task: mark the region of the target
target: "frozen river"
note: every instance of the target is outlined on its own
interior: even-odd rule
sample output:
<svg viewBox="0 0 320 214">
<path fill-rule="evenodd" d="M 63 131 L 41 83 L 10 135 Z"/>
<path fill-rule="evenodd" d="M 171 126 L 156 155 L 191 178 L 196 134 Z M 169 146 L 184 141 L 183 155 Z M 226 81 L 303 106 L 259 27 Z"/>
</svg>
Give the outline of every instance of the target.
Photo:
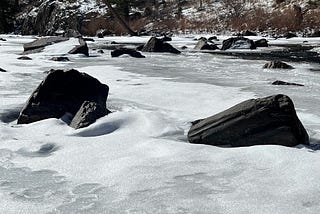
<svg viewBox="0 0 320 214">
<path fill-rule="evenodd" d="M 320 64 L 288 62 L 295 70 L 278 70 L 262 69 L 265 60 L 248 60 L 202 53 L 184 52 L 180 55 L 145 53 L 145 60 L 126 57 L 111 58 L 109 49 L 100 54 L 94 48 L 111 41 L 144 43 L 149 38 L 119 37 L 99 39 L 89 44 L 91 57 L 65 54 L 78 42 L 74 39 L 47 47 L 43 52 L 29 55 L 34 60 L 26 61 L 17 60 L 23 50 L 22 44 L 34 40 L 30 37 L 1 35 L 8 41 L 0 41 L 0 67 L 8 71 L 0 73 L 0 213 L 209 213 L 280 213 L 310 213 L 315 214 L 320 212 L 320 170 L 319 146 L 291 148 L 279 146 L 258 146 L 243 148 L 222 148 L 210 146 L 189 144 L 186 137 L 191 121 L 212 115 L 247 99 L 267 96 L 279 93 L 289 95 L 295 104 L 298 115 L 308 132 L 312 143 L 318 143 L 320 139 Z M 15 119 L 26 100 L 51 68 L 73 68 L 92 75 L 110 87 L 107 105 L 113 113 L 100 119 L 89 127 L 74 131 L 59 119 L 49 119 L 26 125 L 16 125 Z M 173 37 L 172 44 L 177 47 L 185 45 L 191 48 L 197 42 L 190 37 Z M 305 87 L 270 85 L 275 80 L 299 83 Z M 53 62 L 49 58 L 63 54 L 70 58 L 71 62 Z M 292 43 L 300 43 L 303 39 L 294 39 Z M 47 148 L 46 153 L 40 152 Z"/>
</svg>

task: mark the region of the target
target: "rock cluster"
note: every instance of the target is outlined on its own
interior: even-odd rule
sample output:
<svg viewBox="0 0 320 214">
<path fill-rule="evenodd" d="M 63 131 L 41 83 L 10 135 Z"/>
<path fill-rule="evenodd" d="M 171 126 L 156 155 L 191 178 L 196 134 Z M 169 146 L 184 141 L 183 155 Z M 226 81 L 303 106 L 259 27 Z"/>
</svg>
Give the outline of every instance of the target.
<svg viewBox="0 0 320 214">
<path fill-rule="evenodd" d="M 60 118 L 67 113 L 75 116 L 72 122 L 72 127 L 79 128 L 86 126 L 93 122 L 100 117 L 104 116 L 109 112 L 106 108 L 106 101 L 108 96 L 109 88 L 108 86 L 101 83 L 96 79 L 85 73 L 81 73 L 78 71 L 73 69 L 68 71 L 58 70 L 51 70 L 47 76 L 32 94 L 20 113 L 18 120 L 18 124 L 26 124 L 49 118 Z"/>
</svg>

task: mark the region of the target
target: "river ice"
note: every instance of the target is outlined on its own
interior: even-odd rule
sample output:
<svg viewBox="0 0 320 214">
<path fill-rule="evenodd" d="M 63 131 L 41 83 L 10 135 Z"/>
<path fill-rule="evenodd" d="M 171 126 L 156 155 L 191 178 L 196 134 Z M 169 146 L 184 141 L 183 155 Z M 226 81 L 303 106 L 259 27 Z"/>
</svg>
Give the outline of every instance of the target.
<svg viewBox="0 0 320 214">
<path fill-rule="evenodd" d="M 320 142 L 320 68 L 319 64 L 288 62 L 297 69 L 287 71 L 261 69 L 266 60 L 246 60 L 224 56 L 186 52 L 180 55 L 145 53 L 146 59 L 136 59 L 127 57 L 111 58 L 108 49 L 101 55 L 93 48 L 111 41 L 138 43 L 145 42 L 149 38 L 119 37 L 97 39 L 95 43 L 89 43 L 91 57 L 65 54 L 77 43 L 76 39 L 50 46 L 41 53 L 29 55 L 33 61 L 21 61 L 16 59 L 23 50 L 22 45 L 34 39 L 29 37 L 2 35 L 7 41 L 0 41 L 0 67 L 8 71 L 0 74 L 0 213 L 184 213 L 280 213 L 320 213 L 320 159 L 319 146 L 290 148 L 279 146 L 258 146 L 242 148 L 222 148 L 210 146 L 188 144 L 186 136 L 191 121 L 212 115 L 247 99 L 281 93 L 289 95 L 294 101 L 298 115 L 310 135 L 313 145 Z M 92 75 L 111 88 L 107 105 L 114 113 L 100 119 L 90 126 L 79 130 L 72 129 L 59 119 L 49 119 L 26 125 L 16 125 L 15 119 L 26 100 L 51 68 L 74 68 Z M 185 45 L 192 47 L 195 43 L 192 37 L 174 37 L 172 44 L 178 47 Z M 270 85 L 275 80 L 302 83 L 306 87 L 280 86 Z M 56 62 L 48 60 L 53 56 L 67 55 L 71 62 Z M 305 39 L 294 39 L 292 43 L 302 43 Z M 313 39 L 310 43 L 318 42 Z"/>
</svg>

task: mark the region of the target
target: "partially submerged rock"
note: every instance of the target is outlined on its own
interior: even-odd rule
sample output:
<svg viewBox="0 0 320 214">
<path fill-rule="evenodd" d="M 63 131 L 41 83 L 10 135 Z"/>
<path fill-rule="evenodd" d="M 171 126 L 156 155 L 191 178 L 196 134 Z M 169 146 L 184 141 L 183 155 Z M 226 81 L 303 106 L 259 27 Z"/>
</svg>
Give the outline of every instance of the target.
<svg viewBox="0 0 320 214">
<path fill-rule="evenodd" d="M 265 39 L 261 39 L 254 42 L 254 43 L 256 47 L 268 47 L 269 45 L 268 46 L 268 41 Z"/>
<path fill-rule="evenodd" d="M 20 57 L 16 58 L 19 60 L 31 60 L 33 59 L 27 56 L 22 56 Z"/>
<path fill-rule="evenodd" d="M 64 57 L 60 56 L 61 57 L 53 57 L 49 60 L 55 61 L 64 62 L 70 61 L 68 57 Z"/>
<path fill-rule="evenodd" d="M 145 58 L 145 56 L 144 56 L 139 52 L 133 49 L 127 48 L 120 48 L 116 49 L 111 52 L 111 56 L 114 57 L 118 57 L 125 54 L 135 58 Z"/>
<path fill-rule="evenodd" d="M 263 66 L 263 68 L 272 69 L 293 69 L 295 68 L 290 65 L 288 65 L 288 64 L 278 60 L 273 60 L 275 61 L 271 61 L 267 63 Z"/>
<path fill-rule="evenodd" d="M 18 124 L 26 124 L 49 118 L 60 118 L 67 113 L 74 115 L 76 115 L 82 105 L 86 101 L 94 103 L 100 108 L 105 110 L 105 114 L 107 114 L 106 104 L 109 88 L 108 86 L 101 83 L 96 79 L 85 73 L 81 73 L 78 71 L 73 69 L 68 71 L 58 70 L 52 70 L 32 94 L 21 111 L 18 120 Z"/>
<path fill-rule="evenodd" d="M 272 85 L 280 85 L 295 86 L 305 86 L 302 84 L 294 83 L 282 81 L 281 80 L 277 80 L 273 82 L 272 81 Z"/>
<path fill-rule="evenodd" d="M 270 144 L 288 146 L 295 146 L 299 144 L 309 144 L 309 137 L 305 129 L 296 114 L 292 100 L 288 96 L 280 94 L 263 98 L 247 100 L 213 116 L 200 120 L 194 122 L 188 134 L 188 139 L 190 143 L 201 144 L 206 144 L 216 146 L 230 146 L 237 147 L 242 146 L 265 145 Z"/>
<path fill-rule="evenodd" d="M 196 50 L 215 50 L 220 49 L 214 44 L 208 44 L 207 40 L 205 40 L 201 39 L 201 41 L 200 39 L 194 48 Z"/>
<path fill-rule="evenodd" d="M 80 45 L 75 46 L 75 47 L 67 53 L 71 54 L 84 54 L 85 56 L 89 56 L 89 49 L 86 42 L 81 38 L 79 38 L 79 41 Z"/>
<path fill-rule="evenodd" d="M 0 68 L 0 72 L 8 72 L 4 69 Z"/>
<path fill-rule="evenodd" d="M 256 47 L 254 41 L 247 38 L 241 37 L 232 37 L 223 41 L 221 50 L 234 49 L 256 49 Z"/>
<path fill-rule="evenodd" d="M 61 42 L 66 41 L 70 38 L 58 36 L 56 37 L 47 37 L 36 39 L 35 41 L 28 43 L 27 43 L 23 45 L 24 50 L 24 54 L 36 53 L 42 51 L 46 46 Z"/>
<path fill-rule="evenodd" d="M 144 45 L 141 51 L 144 52 L 167 52 L 176 54 L 180 54 L 181 52 L 168 43 L 162 41 L 162 40 L 155 37 L 151 37 L 149 41 Z"/>
</svg>

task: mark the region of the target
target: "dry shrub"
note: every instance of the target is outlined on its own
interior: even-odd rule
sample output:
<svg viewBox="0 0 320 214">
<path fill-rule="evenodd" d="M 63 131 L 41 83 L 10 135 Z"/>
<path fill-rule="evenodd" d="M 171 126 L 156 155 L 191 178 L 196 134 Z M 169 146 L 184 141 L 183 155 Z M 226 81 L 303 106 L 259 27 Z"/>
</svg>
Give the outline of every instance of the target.
<svg viewBox="0 0 320 214">
<path fill-rule="evenodd" d="M 315 29 L 319 29 L 320 27 L 320 9 L 315 9 L 317 10 L 311 10 L 304 14 L 303 21 L 303 27 L 308 28 Z"/>
<path fill-rule="evenodd" d="M 298 18 L 295 10 L 291 8 L 287 9 L 283 10 L 285 11 L 277 11 L 270 14 L 270 26 L 271 28 L 279 30 L 280 32 L 289 31 L 296 31 L 301 30 L 301 25 L 302 17 L 300 18 Z"/>
</svg>

